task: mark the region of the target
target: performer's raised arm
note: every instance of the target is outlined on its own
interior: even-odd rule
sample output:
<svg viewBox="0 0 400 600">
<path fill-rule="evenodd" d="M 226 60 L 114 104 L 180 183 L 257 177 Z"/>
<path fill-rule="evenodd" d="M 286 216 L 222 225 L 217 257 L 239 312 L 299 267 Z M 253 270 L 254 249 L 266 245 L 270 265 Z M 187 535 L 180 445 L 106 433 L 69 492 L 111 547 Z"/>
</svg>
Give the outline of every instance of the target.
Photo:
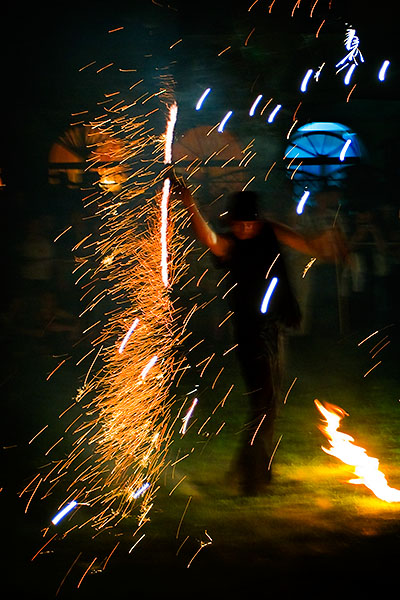
<svg viewBox="0 0 400 600">
<path fill-rule="evenodd" d="M 331 229 L 315 237 L 306 237 L 283 223 L 270 221 L 279 242 L 301 253 L 329 262 L 346 259 L 348 254 L 347 245 L 340 231 L 336 229 Z M 197 239 L 211 250 L 214 255 L 223 258 L 229 255 L 231 244 L 229 237 L 217 234 L 201 214 L 191 193 L 185 184 L 173 175 L 172 179 L 173 191 L 178 195 L 189 214 Z M 232 214 L 233 219 L 231 226 L 233 234 L 237 236 L 243 235 L 241 228 L 251 229 L 248 218 L 237 221 Z M 256 230 L 252 216 L 250 222 Z M 244 235 L 249 236 L 248 231 Z"/>
<path fill-rule="evenodd" d="M 190 191 L 182 182 L 176 179 L 173 179 L 173 192 L 178 195 L 190 216 L 192 225 L 198 240 L 209 248 L 214 255 L 221 257 L 223 257 L 227 255 L 229 251 L 229 240 L 221 235 L 218 235 L 202 216 Z"/>
</svg>

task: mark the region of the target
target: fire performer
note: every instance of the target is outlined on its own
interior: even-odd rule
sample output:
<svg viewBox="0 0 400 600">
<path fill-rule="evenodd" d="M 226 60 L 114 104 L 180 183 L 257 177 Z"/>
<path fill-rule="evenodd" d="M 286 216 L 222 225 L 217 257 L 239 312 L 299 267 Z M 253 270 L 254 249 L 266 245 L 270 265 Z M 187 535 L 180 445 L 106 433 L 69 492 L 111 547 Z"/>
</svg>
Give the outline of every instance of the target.
<svg viewBox="0 0 400 600">
<path fill-rule="evenodd" d="M 300 252 L 326 260 L 333 260 L 346 254 L 346 249 L 338 232 L 332 230 L 310 241 L 283 224 L 260 218 L 258 194 L 251 191 L 241 191 L 232 195 L 228 207 L 229 233 L 217 234 L 202 216 L 190 191 L 183 182 L 172 176 L 173 190 L 181 199 L 191 218 L 191 223 L 198 239 L 211 250 L 217 264 L 229 272 L 227 285 L 229 290 L 227 297 L 233 314 L 232 319 L 237 346 L 237 355 L 248 395 L 250 412 L 249 424 L 244 434 L 231 476 L 238 481 L 241 493 L 252 496 L 262 494 L 271 479 L 271 459 L 273 452 L 274 425 L 280 393 L 282 364 L 281 355 L 284 331 L 288 328 L 297 328 L 301 320 L 299 307 L 290 285 L 279 244 L 283 243 Z"/>
</svg>

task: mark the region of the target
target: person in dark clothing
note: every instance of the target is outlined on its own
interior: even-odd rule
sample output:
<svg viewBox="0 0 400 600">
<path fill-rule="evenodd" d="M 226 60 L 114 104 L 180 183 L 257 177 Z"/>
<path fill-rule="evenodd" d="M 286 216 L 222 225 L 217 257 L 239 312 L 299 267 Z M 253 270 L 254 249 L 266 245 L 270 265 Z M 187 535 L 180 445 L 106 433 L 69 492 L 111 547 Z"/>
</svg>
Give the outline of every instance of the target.
<svg viewBox="0 0 400 600">
<path fill-rule="evenodd" d="M 227 300 L 233 313 L 231 318 L 237 347 L 237 356 L 246 388 L 249 404 L 249 420 L 239 450 L 232 476 L 238 480 L 242 494 L 254 496 L 263 493 L 271 478 L 271 459 L 273 451 L 274 424 L 276 417 L 281 388 L 282 363 L 281 359 L 282 337 L 286 328 L 298 327 L 301 319 L 299 307 L 290 285 L 279 243 L 284 243 L 308 255 L 332 253 L 334 245 L 330 239 L 331 249 L 326 248 L 327 239 L 309 241 L 283 224 L 260 219 L 257 194 L 251 191 L 238 192 L 231 197 L 228 209 L 228 222 L 230 231 L 226 234 L 217 234 L 202 217 L 190 192 L 184 184 L 174 180 L 174 190 L 180 197 L 191 217 L 192 224 L 199 240 L 209 247 L 218 266 L 225 268 L 229 275 Z"/>
<path fill-rule="evenodd" d="M 277 414 L 277 407 L 280 395 L 282 378 L 282 335 L 285 327 L 296 328 L 300 325 L 300 310 L 291 288 L 283 258 L 272 225 L 259 219 L 256 195 L 252 192 L 240 192 L 232 197 L 228 213 L 232 233 L 226 234 L 230 242 L 229 255 L 216 259 L 229 273 L 227 285 L 230 290 L 226 298 L 233 313 L 231 320 L 237 345 L 237 356 L 247 393 L 249 408 L 249 423 L 244 432 L 232 476 L 238 479 L 242 492 L 247 495 L 257 495 L 271 479 L 271 457 L 273 449 L 274 424 Z"/>
</svg>

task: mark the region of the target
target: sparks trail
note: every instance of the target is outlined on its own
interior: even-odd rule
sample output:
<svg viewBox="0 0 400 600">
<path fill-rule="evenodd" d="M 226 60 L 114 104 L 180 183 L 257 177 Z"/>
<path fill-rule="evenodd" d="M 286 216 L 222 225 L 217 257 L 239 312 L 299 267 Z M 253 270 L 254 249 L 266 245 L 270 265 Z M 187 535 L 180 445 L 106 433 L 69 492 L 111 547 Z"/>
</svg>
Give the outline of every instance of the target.
<svg viewBox="0 0 400 600">
<path fill-rule="evenodd" d="M 171 290 L 186 270 L 185 238 L 180 232 L 182 216 L 174 201 L 165 203 L 163 171 L 157 166 L 171 160 L 173 124 L 170 111 L 166 135 L 157 138 L 150 131 L 146 119 L 128 115 L 128 104 L 120 101 L 107 116 L 88 124 L 85 133 L 92 147 L 88 168 L 98 171 L 100 191 L 88 195 L 88 207 L 95 212 L 99 224 L 98 231 L 90 239 L 90 255 L 79 258 L 89 285 L 78 272 L 87 305 L 81 314 L 86 319 L 101 310 L 103 317 L 93 319 L 101 327 L 86 327 L 91 333 L 91 351 L 85 354 L 94 356 L 82 387 L 78 391 L 71 410 L 63 411 L 62 416 L 73 414 L 66 430 L 72 438 L 71 449 L 64 458 L 54 461 L 23 492 L 29 494 L 29 504 L 39 488 L 49 487 L 42 497 L 64 484 L 63 499 L 54 509 L 53 525 L 57 526 L 67 513 L 73 519 L 83 504 L 88 514 L 86 522 L 98 530 L 117 523 L 126 516 L 136 516 L 140 525 L 147 520 L 157 488 L 158 479 L 167 465 L 167 456 L 174 432 L 173 401 L 170 390 L 176 370 L 176 359 L 183 332 L 180 314 L 175 308 Z M 176 117 L 176 104 L 171 111 Z"/>
</svg>

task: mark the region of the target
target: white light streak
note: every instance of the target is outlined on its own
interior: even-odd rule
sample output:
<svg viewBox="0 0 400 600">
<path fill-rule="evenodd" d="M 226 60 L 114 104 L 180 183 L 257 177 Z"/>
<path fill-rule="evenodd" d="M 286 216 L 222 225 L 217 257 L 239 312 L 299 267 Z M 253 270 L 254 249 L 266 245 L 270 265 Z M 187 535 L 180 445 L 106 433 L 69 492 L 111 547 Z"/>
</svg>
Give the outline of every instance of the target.
<svg viewBox="0 0 400 600">
<path fill-rule="evenodd" d="M 183 422 L 180 432 L 183 436 L 186 433 L 188 421 L 189 421 L 193 413 L 194 409 L 198 402 L 198 398 L 195 398 L 192 403 L 192 404 L 189 409 L 185 416 L 182 420 Z"/>
<path fill-rule="evenodd" d="M 297 203 L 296 211 L 299 215 L 303 213 L 305 203 L 310 195 L 310 191 L 309 190 L 305 190 L 298 204 Z"/>
<path fill-rule="evenodd" d="M 339 158 L 340 161 L 344 161 L 346 153 L 348 149 L 351 144 L 352 140 L 350 139 L 348 139 L 343 146 L 340 153 Z"/>
<path fill-rule="evenodd" d="M 126 334 L 119 348 L 118 353 L 122 353 L 129 339 L 133 332 L 136 328 L 139 322 L 139 318 L 136 318 Z"/>
<path fill-rule="evenodd" d="M 378 78 L 380 81 L 384 81 L 386 76 L 386 72 L 390 64 L 390 62 L 389 60 L 385 60 L 382 64 L 379 71 L 378 76 Z"/>
<path fill-rule="evenodd" d="M 168 178 L 164 180 L 161 203 L 161 229 L 160 233 L 161 241 L 161 273 L 163 282 L 165 287 L 168 287 L 169 283 L 168 268 L 168 250 L 167 243 L 168 221 L 168 208 L 170 188 L 170 179 Z M 165 134 L 164 157 L 164 164 L 170 164 L 172 161 L 172 149 L 174 130 L 176 122 L 178 108 L 176 102 L 170 106 L 168 120 Z"/>
<path fill-rule="evenodd" d="M 161 204 L 161 229 L 160 233 L 161 243 L 161 270 L 162 280 L 166 288 L 169 284 L 168 265 L 168 246 L 167 242 L 168 222 L 168 208 L 170 189 L 170 179 L 165 179 L 163 185 Z"/>
<path fill-rule="evenodd" d="M 233 112 L 234 111 L 228 111 L 228 112 L 222 120 L 218 128 L 218 132 L 223 132 L 225 125 L 229 118 L 232 116 Z"/>
<path fill-rule="evenodd" d="M 355 33 L 355 29 L 349 28 L 346 33 L 345 42 L 345 46 L 349 53 L 340 61 L 336 65 L 336 67 L 340 67 L 339 71 L 347 66 L 351 63 L 357 64 L 357 56 L 361 62 L 364 62 L 364 59 L 359 49 L 359 38 Z"/>
<path fill-rule="evenodd" d="M 345 85 L 347 85 L 349 84 L 353 73 L 357 65 L 355 63 L 351 65 L 346 74 L 344 80 Z"/>
<path fill-rule="evenodd" d="M 196 105 L 196 110 L 200 110 L 202 106 L 204 101 L 210 92 L 211 90 L 211 88 L 207 88 L 203 93 L 199 99 Z"/>
<path fill-rule="evenodd" d="M 283 105 L 278 104 L 270 114 L 268 118 L 268 123 L 272 123 L 275 118 L 276 114 L 278 113 L 282 106 Z"/>
<path fill-rule="evenodd" d="M 325 66 L 325 62 L 323 62 L 318 68 L 314 76 L 315 81 L 317 81 L 318 83 L 323 67 Z"/>
<path fill-rule="evenodd" d="M 271 281 L 268 287 L 262 302 L 260 310 L 262 311 L 260 312 L 264 314 L 267 312 L 269 303 L 272 295 L 278 282 L 278 278 L 274 277 Z"/>
<path fill-rule="evenodd" d="M 55 525 L 56 525 L 70 512 L 76 507 L 78 503 L 76 501 L 72 501 L 69 503 L 61 510 L 54 516 L 51 522 Z"/>
<path fill-rule="evenodd" d="M 147 364 L 142 371 L 140 376 L 143 381 L 147 375 L 149 371 L 154 365 L 157 361 L 158 360 L 158 356 L 156 354 L 155 356 L 151 358 L 149 362 Z"/>
<path fill-rule="evenodd" d="M 257 97 L 253 103 L 250 109 L 249 114 L 250 116 L 254 116 L 255 112 L 255 110 L 257 106 L 261 100 L 263 96 L 261 94 L 257 96 Z"/>
<path fill-rule="evenodd" d="M 302 81 L 300 88 L 301 92 L 306 92 L 308 83 L 313 73 L 313 69 L 309 69 L 306 73 Z"/>
<path fill-rule="evenodd" d="M 176 103 L 171 105 L 169 112 L 169 116 L 166 129 L 165 136 L 164 161 L 165 164 L 168 164 L 172 162 L 172 146 L 174 130 L 176 122 L 178 108 Z"/>
<path fill-rule="evenodd" d="M 354 70 L 358 64 L 357 57 L 361 62 L 365 62 L 363 56 L 359 49 L 359 39 L 356 34 L 355 29 L 351 28 L 346 29 L 345 45 L 346 49 L 350 52 L 340 61 L 336 65 L 336 67 L 340 67 L 337 72 L 339 72 L 343 69 L 348 68 L 344 81 L 345 84 L 348 85 Z"/>
<path fill-rule="evenodd" d="M 136 499 L 139 497 L 149 488 L 150 484 L 147 482 L 141 486 L 133 495 L 133 498 Z"/>
</svg>

